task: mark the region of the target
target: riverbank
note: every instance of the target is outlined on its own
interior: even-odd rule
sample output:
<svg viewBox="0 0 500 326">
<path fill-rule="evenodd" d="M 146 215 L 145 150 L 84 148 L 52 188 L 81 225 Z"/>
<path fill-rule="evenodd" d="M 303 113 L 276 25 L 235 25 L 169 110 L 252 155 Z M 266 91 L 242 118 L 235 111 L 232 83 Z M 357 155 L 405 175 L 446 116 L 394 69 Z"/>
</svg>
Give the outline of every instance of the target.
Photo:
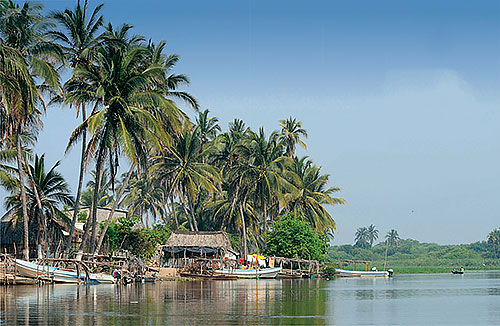
<svg viewBox="0 0 500 326">
<path fill-rule="evenodd" d="M 448 273 L 454 268 L 458 269 L 463 266 L 466 271 L 477 270 L 500 270 L 500 259 L 495 258 L 495 254 L 491 247 L 485 241 L 468 244 L 452 245 L 439 245 L 435 243 L 422 243 L 416 240 L 410 239 L 403 239 L 399 241 L 397 246 L 392 248 L 386 246 L 384 242 L 379 243 L 370 248 L 363 248 L 353 245 L 345 245 L 333 246 L 329 248 L 328 258 L 333 262 L 337 262 L 345 260 L 371 261 L 371 267 L 376 266 L 379 270 L 383 269 L 385 263 L 387 260 L 387 269 L 392 268 L 396 274 L 407 273 Z"/>
<path fill-rule="evenodd" d="M 395 274 L 417 274 L 438 273 L 450 273 L 453 267 L 443 266 L 393 266 L 389 265 L 386 267 L 394 270 Z M 473 271 L 500 271 L 500 266 L 495 267 L 487 268 L 486 267 L 468 268 L 465 269 L 466 272 Z M 382 261 L 382 265 L 378 264 L 374 264 L 374 266 L 384 266 Z"/>
</svg>

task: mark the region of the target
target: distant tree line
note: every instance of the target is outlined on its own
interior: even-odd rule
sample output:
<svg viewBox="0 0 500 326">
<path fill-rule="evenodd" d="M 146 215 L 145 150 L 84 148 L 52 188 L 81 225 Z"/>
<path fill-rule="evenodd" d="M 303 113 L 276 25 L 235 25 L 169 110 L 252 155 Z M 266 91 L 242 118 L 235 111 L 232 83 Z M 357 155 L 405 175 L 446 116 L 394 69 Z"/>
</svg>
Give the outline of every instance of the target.
<svg viewBox="0 0 500 326">
<path fill-rule="evenodd" d="M 385 235 L 385 240 L 376 244 L 370 243 L 369 229 L 372 231 L 372 239 L 378 238 L 378 233 L 373 224 L 368 227 L 361 227 L 357 229 L 355 236 L 355 240 L 353 245 L 343 245 L 333 246 L 329 248 L 329 258 L 334 261 L 346 259 L 379 261 L 384 261 L 387 250 L 388 261 L 399 264 L 404 265 L 430 266 L 439 265 L 451 266 L 456 265 L 464 265 L 480 267 L 483 266 L 499 266 L 498 258 L 500 258 L 500 229 L 495 229 L 488 234 L 485 241 L 480 241 L 469 244 L 453 245 L 440 245 L 433 243 L 422 243 L 416 240 L 410 239 L 402 239 L 396 230 L 392 229 Z"/>
</svg>

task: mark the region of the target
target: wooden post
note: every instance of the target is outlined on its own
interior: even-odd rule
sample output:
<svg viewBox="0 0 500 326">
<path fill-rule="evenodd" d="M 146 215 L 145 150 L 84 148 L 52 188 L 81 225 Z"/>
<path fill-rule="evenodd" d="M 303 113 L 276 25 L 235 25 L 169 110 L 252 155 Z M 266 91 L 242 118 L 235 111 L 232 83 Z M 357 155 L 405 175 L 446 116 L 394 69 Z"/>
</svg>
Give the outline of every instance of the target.
<svg viewBox="0 0 500 326">
<path fill-rule="evenodd" d="M 16 257 L 17 251 L 15 243 L 14 244 L 14 272 L 13 281 L 15 284 L 16 272 L 17 268 Z"/>
<path fill-rule="evenodd" d="M 8 284 L 7 271 L 7 259 L 6 250 L 4 247 L 4 271 L 5 283 L 3 284 L 7 285 Z"/>
<path fill-rule="evenodd" d="M 77 272 L 78 284 L 82 283 L 81 282 L 80 272 L 80 268 L 79 263 L 75 261 L 74 263 L 76 267 Z"/>
</svg>

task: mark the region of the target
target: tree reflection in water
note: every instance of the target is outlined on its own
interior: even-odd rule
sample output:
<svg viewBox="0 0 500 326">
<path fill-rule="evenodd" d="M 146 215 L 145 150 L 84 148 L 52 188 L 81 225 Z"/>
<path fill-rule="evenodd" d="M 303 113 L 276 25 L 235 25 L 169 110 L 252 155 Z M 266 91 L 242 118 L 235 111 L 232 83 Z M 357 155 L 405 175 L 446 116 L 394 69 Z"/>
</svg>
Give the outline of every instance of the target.
<svg viewBox="0 0 500 326">
<path fill-rule="evenodd" d="M 83 286 L 73 285 L 15 286 L 0 288 L 0 297 L 1 319 L 8 324 L 79 324 L 86 325 L 119 323 L 127 325 L 150 324 L 226 324 L 230 323 L 247 324 L 309 324 L 320 325 L 325 324 L 326 300 L 326 292 L 322 290 L 325 281 L 319 280 L 240 280 L 236 281 L 207 281 L 161 282 L 154 284 L 141 284 L 124 286 L 112 285 Z"/>
</svg>

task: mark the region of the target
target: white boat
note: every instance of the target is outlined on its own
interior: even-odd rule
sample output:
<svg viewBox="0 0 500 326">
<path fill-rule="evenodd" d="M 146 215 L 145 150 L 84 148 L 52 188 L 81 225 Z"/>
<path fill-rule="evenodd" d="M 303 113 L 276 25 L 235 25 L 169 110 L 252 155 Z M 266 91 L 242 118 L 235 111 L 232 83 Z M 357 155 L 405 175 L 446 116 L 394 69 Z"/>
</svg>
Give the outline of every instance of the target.
<svg viewBox="0 0 500 326">
<path fill-rule="evenodd" d="M 336 268 L 334 273 L 338 276 L 343 277 L 390 277 L 394 274 L 392 268 L 387 271 L 360 271 L 348 270 Z"/>
<path fill-rule="evenodd" d="M 57 267 L 39 265 L 37 264 L 22 260 L 16 259 L 15 262 L 17 271 L 22 275 L 33 278 L 39 278 L 37 277 L 47 278 L 59 283 L 78 283 L 78 275 L 76 271 L 63 270 Z M 115 280 L 113 276 L 104 274 L 91 274 L 89 276 L 89 281 L 97 283 L 114 283 Z M 85 281 L 86 275 L 85 271 L 81 271 L 80 276 L 80 281 Z"/>
<path fill-rule="evenodd" d="M 280 267 L 273 267 L 275 268 L 252 269 L 223 269 L 214 271 L 216 274 L 229 275 L 237 276 L 239 278 L 255 279 L 259 278 L 266 278 L 271 279 L 276 278 L 277 274 L 283 269 Z"/>
</svg>

